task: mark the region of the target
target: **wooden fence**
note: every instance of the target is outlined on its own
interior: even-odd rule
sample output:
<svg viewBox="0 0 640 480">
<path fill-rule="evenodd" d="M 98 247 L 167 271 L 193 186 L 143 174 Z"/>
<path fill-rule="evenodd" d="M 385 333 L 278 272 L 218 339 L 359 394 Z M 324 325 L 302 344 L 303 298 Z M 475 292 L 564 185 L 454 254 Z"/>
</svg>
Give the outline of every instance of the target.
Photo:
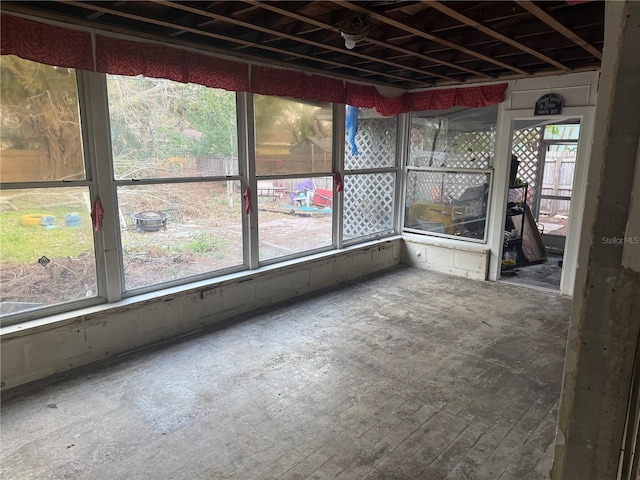
<svg viewBox="0 0 640 480">
<path fill-rule="evenodd" d="M 576 160 L 576 152 L 566 151 L 549 151 L 546 155 L 541 195 L 549 195 L 566 197 L 570 197 L 572 193 L 572 184 L 574 175 Z M 540 213 L 552 216 L 557 215 L 569 215 L 570 202 L 569 199 L 565 200 L 549 199 L 541 198 L 540 203 Z"/>
</svg>

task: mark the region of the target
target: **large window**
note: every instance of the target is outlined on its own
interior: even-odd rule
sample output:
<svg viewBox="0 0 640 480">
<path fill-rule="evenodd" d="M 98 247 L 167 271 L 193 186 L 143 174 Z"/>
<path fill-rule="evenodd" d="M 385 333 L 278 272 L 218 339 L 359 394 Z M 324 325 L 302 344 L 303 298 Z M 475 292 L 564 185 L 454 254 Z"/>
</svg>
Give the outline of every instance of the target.
<svg viewBox="0 0 640 480">
<path fill-rule="evenodd" d="M 443 112 L 422 112 L 413 114 L 412 118 L 406 174 L 404 229 L 416 233 L 426 233 L 439 236 L 451 236 L 482 241 L 486 240 L 486 222 L 490 186 L 492 173 L 497 115 L 497 105 L 480 109 L 470 109 L 458 108 Z"/>
<path fill-rule="evenodd" d="M 108 76 L 108 88 L 114 173 L 117 196 L 125 290 L 137 289 L 240 266 L 244 264 L 240 179 L 238 165 L 237 130 L 235 94 L 195 85 L 141 77 Z"/>
<path fill-rule="evenodd" d="M 0 196 L 0 301 L 1 315 L 91 299 L 97 296 L 97 283 L 93 233 L 90 218 L 91 203 L 89 173 L 85 167 L 81 134 L 76 75 L 74 70 L 43 65 L 11 56 L 2 56 L 0 65 L 1 83 L 1 119 L 0 178 L 2 185 Z"/>
<path fill-rule="evenodd" d="M 295 256 L 305 252 L 331 247 L 333 243 L 333 193 L 332 182 L 333 160 L 332 137 L 333 119 L 332 104 L 324 102 L 301 102 L 283 98 L 254 95 L 255 126 L 255 149 L 257 184 L 259 255 L 260 261 L 270 261 L 277 258 Z"/>
<path fill-rule="evenodd" d="M 394 233 L 399 175 L 397 155 L 398 117 L 382 117 L 371 110 L 349 111 L 357 125 L 346 131 L 344 169 L 334 150 L 334 135 L 344 132 L 333 120 L 341 107 L 329 103 L 231 92 L 161 79 L 95 74 L 39 64 L 11 56 L 2 56 L 2 82 L 0 170 L 0 319 L 15 322 L 91 305 L 287 260 Z M 335 192 L 335 171 L 343 171 L 344 196 Z M 253 213 L 247 209 L 246 188 L 253 198 Z"/>
</svg>

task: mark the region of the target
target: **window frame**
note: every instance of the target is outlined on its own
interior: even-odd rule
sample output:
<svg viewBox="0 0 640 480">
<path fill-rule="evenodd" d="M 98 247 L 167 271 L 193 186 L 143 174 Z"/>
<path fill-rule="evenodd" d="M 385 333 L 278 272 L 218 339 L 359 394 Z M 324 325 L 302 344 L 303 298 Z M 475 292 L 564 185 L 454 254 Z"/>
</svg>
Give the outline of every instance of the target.
<svg viewBox="0 0 640 480">
<path fill-rule="evenodd" d="M 403 232 L 407 233 L 458 240 L 482 244 L 486 244 L 488 237 L 488 226 L 489 214 L 491 207 L 491 197 L 490 193 L 492 190 L 494 173 L 493 168 L 487 169 L 473 169 L 459 168 L 437 167 L 411 167 L 407 166 L 405 170 L 405 179 L 404 192 L 406 200 L 406 183 L 410 172 L 419 172 L 465 174 L 483 174 L 488 176 L 487 189 L 487 202 L 485 216 L 485 225 L 482 239 L 452 234 L 443 233 L 417 229 L 405 226 L 406 213 L 406 209 L 403 209 Z"/>
<path fill-rule="evenodd" d="M 338 207 L 341 203 L 339 197 L 335 191 L 335 181 L 332 181 L 332 192 L 331 243 L 326 246 L 295 253 L 262 260 L 259 259 L 259 219 L 257 199 L 258 181 L 264 180 L 269 181 L 287 179 L 333 177 L 339 165 L 339 158 L 340 150 L 336 149 L 338 138 L 342 138 L 339 119 L 341 115 L 339 105 L 330 102 L 332 109 L 332 155 L 329 172 L 314 172 L 271 174 L 267 175 L 263 174 L 258 175 L 256 165 L 256 135 L 254 94 L 247 93 L 245 97 L 247 103 L 246 107 L 247 114 L 246 125 L 248 129 L 248 163 L 247 167 L 250 190 L 255 193 L 253 202 L 254 212 L 251 216 L 251 261 L 252 269 L 275 264 L 333 250 L 339 248 L 340 240 L 336 233 L 340 221 L 336 218 L 339 214 Z M 289 97 L 277 97 L 295 102 L 299 100 Z"/>
<path fill-rule="evenodd" d="M 107 74 L 76 69 L 76 79 L 81 136 L 85 169 L 85 180 L 51 182 L 25 182 L 0 184 L 2 190 L 31 188 L 74 187 L 88 187 L 91 205 L 100 197 L 104 212 L 101 230 L 93 231 L 97 292 L 95 297 L 77 300 L 0 316 L 0 325 L 6 326 L 58 315 L 73 316 L 75 311 L 88 307 L 113 304 L 121 300 L 161 292 L 169 288 L 182 287 L 228 275 L 254 271 L 266 266 L 284 264 L 293 259 L 299 259 L 398 234 L 402 220 L 400 205 L 403 192 L 399 187 L 403 182 L 402 157 L 405 147 L 406 113 L 396 116 L 397 128 L 396 135 L 395 158 L 392 166 L 344 171 L 345 127 L 345 105 L 332 103 L 332 147 L 331 170 L 327 172 L 275 176 L 256 175 L 253 93 L 235 92 L 238 148 L 238 175 L 222 176 L 125 179 L 115 180 L 114 170 L 107 80 Z M 193 182 L 238 181 L 243 192 L 246 187 L 257 193 L 257 181 L 262 179 L 332 176 L 333 211 L 331 217 L 331 245 L 263 261 L 259 260 L 257 199 L 254 193 L 252 201 L 253 213 L 242 212 L 243 264 L 148 286 L 126 290 L 125 283 L 117 192 L 118 187 L 163 184 L 181 184 Z M 389 172 L 395 175 L 393 215 L 393 228 L 382 232 L 343 241 L 343 205 L 344 193 L 335 189 L 335 174 L 339 172 L 342 176 Z"/>
<path fill-rule="evenodd" d="M 494 170 L 493 161 L 491 161 L 488 167 L 475 169 L 460 167 L 415 166 L 409 164 L 411 144 L 411 141 L 409 137 L 413 120 L 414 113 L 410 113 L 405 115 L 407 120 L 406 131 L 406 144 L 403 151 L 404 164 L 401 191 L 402 197 L 400 219 L 400 231 L 403 233 L 414 234 L 422 236 L 456 240 L 473 243 L 486 245 L 488 243 L 489 229 L 489 220 L 491 209 L 491 193 L 493 188 Z M 405 223 L 407 212 L 406 206 L 407 198 L 407 182 L 410 172 L 422 172 L 465 174 L 483 174 L 488 175 L 486 208 L 485 219 L 485 225 L 482 239 L 429 231 L 407 227 Z M 495 158 L 495 145 L 492 159 Z"/>
<path fill-rule="evenodd" d="M 244 241 L 247 227 L 244 212 L 241 216 L 243 247 L 242 264 L 167 281 L 141 287 L 127 289 L 123 260 L 122 227 L 119 214 L 118 187 L 135 186 L 204 183 L 232 181 L 237 181 L 240 185 L 240 196 L 246 181 L 246 163 L 241 156 L 241 144 L 244 143 L 240 135 L 244 133 L 240 127 L 240 117 L 239 113 L 241 105 L 239 98 L 240 92 L 233 92 L 235 96 L 236 128 L 238 155 L 238 173 L 224 176 L 220 175 L 190 177 L 161 177 L 130 179 L 116 179 L 113 167 L 113 152 L 111 146 L 111 131 L 109 119 L 109 127 L 105 133 L 109 139 L 109 186 L 113 196 L 113 201 L 115 237 L 118 253 L 118 270 L 120 298 L 128 298 L 143 294 L 209 279 L 249 269 Z M 110 119 L 110 115 L 107 84 L 109 74 L 104 74 L 104 94 L 107 118 Z M 199 86 L 204 89 L 209 87 Z"/>
<path fill-rule="evenodd" d="M 402 169 L 402 155 L 405 150 L 406 114 L 395 115 L 396 133 L 394 153 L 394 161 L 391 166 L 368 168 L 348 168 L 344 167 L 344 161 L 347 141 L 346 137 L 347 133 L 345 129 L 341 138 L 343 138 L 342 145 L 343 152 L 341 157 L 343 164 L 342 174 L 343 182 L 350 176 L 367 175 L 379 173 L 391 173 L 394 177 L 393 205 L 392 206 L 393 218 L 389 229 L 368 234 L 346 240 L 344 238 L 344 203 L 344 192 L 342 192 L 341 225 L 341 238 L 343 246 L 350 246 L 369 241 L 371 241 L 396 235 L 398 231 L 398 220 L 401 216 L 399 212 L 399 208 L 401 204 L 399 191 L 403 181 L 401 177 Z M 343 106 L 343 112 L 347 107 Z M 341 124 L 344 125 L 344 119 Z"/>
<path fill-rule="evenodd" d="M 100 169 L 97 157 L 95 136 L 90 134 L 95 125 L 96 118 L 91 101 L 91 88 L 89 88 L 91 73 L 81 70 L 75 69 L 77 99 L 83 162 L 85 170 L 85 178 L 80 180 L 38 181 L 0 183 L 0 190 L 5 191 L 27 189 L 68 188 L 84 187 L 88 189 L 90 203 L 92 207 L 99 195 L 98 180 L 98 170 Z M 104 243 L 99 232 L 92 230 L 93 248 L 96 273 L 96 281 L 97 291 L 94 297 L 79 299 L 3 315 L 0 319 L 0 325 L 5 326 L 12 325 L 48 316 L 61 314 L 71 311 L 102 304 L 109 301 L 106 295 L 106 277 L 104 251 Z"/>
</svg>

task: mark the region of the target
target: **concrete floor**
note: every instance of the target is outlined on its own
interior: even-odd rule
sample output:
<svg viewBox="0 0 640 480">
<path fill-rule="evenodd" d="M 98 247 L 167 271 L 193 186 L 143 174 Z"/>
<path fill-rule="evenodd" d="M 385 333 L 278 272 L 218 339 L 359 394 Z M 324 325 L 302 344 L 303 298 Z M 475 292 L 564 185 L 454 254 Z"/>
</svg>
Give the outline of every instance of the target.
<svg viewBox="0 0 640 480">
<path fill-rule="evenodd" d="M 562 269 L 558 262 L 563 260 L 563 255 L 547 254 L 547 260 L 542 263 L 518 267 L 513 270 L 502 272 L 501 279 L 507 282 L 522 285 L 527 285 L 556 290 L 560 289 Z"/>
<path fill-rule="evenodd" d="M 75 371 L 62 377 L 5 394 L 2 405 L 2 479 L 13 479 L 307 479 L 545 479 L 551 464 L 570 300 L 557 295 L 499 283 L 483 283 L 400 266 L 384 274 L 260 313 L 223 328 L 188 337 L 168 345 L 132 354 L 112 362 Z"/>
</svg>

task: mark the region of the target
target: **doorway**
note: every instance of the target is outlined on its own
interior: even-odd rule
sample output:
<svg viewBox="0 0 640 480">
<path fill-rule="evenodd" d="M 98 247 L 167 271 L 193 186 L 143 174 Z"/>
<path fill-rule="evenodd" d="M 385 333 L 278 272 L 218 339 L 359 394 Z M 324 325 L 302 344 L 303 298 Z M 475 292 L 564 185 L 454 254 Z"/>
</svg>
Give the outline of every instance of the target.
<svg viewBox="0 0 640 480">
<path fill-rule="evenodd" d="M 497 279 L 504 281 L 555 290 L 570 295 L 573 290 L 585 191 L 593 110 L 589 108 L 566 108 L 571 115 L 540 117 L 520 115 L 521 111 L 507 111 L 504 115 L 510 130 L 506 132 L 503 154 L 510 155 L 515 173 L 507 168 L 505 175 L 505 193 L 501 219 L 495 218 L 500 223 L 501 236 L 496 241 L 498 264 L 493 267 Z M 521 198 L 514 197 L 513 187 L 523 186 L 519 190 Z M 504 266 L 504 259 L 511 260 L 511 268 Z"/>
<path fill-rule="evenodd" d="M 581 124 L 577 121 L 573 123 L 564 122 L 545 126 L 543 135 L 539 169 L 541 176 L 538 182 L 538 193 L 534 210 L 537 223 L 540 227 L 544 244 L 548 253 L 559 255 L 564 255 L 566 239 L 571 207 L 571 201 L 577 154 L 577 147 Z"/>
</svg>

